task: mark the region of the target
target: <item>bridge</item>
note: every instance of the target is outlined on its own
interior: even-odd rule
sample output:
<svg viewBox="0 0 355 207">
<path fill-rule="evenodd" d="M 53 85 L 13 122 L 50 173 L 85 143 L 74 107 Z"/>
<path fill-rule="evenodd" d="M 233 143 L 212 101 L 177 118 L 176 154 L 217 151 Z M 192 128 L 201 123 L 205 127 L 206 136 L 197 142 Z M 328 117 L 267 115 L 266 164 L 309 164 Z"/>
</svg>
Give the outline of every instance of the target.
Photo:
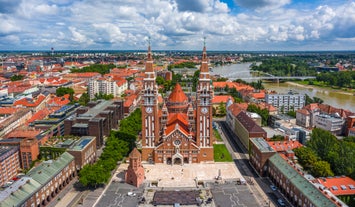
<svg viewBox="0 0 355 207">
<path fill-rule="evenodd" d="M 315 76 L 260 76 L 256 77 L 246 77 L 240 78 L 238 79 L 254 81 L 261 80 L 278 80 L 276 81 L 282 80 L 286 80 L 295 79 L 299 80 L 314 79 L 317 77 Z M 239 78 L 229 78 L 233 80 L 237 79 Z"/>
</svg>

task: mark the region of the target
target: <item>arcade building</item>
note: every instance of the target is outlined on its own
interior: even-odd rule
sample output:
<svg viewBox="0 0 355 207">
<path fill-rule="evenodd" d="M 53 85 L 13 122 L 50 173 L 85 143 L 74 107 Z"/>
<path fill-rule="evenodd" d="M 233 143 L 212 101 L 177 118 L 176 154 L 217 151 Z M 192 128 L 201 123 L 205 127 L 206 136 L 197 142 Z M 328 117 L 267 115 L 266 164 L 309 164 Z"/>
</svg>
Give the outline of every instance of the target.
<svg viewBox="0 0 355 207">
<path fill-rule="evenodd" d="M 164 99 L 160 104 L 158 100 L 158 88 L 155 81 L 156 75 L 153 66 L 153 61 L 151 49 L 149 44 L 148 51 L 148 55 L 145 67 L 145 76 L 143 81 L 142 100 L 141 106 L 142 112 L 142 161 L 153 163 L 178 164 L 180 165 L 193 163 L 210 162 L 214 161 L 213 145 L 212 112 L 213 86 L 210 77 L 206 49 L 204 44 L 199 78 L 196 91 L 196 97 L 186 95 L 179 84 L 176 84 L 173 90 L 168 97 Z"/>
</svg>

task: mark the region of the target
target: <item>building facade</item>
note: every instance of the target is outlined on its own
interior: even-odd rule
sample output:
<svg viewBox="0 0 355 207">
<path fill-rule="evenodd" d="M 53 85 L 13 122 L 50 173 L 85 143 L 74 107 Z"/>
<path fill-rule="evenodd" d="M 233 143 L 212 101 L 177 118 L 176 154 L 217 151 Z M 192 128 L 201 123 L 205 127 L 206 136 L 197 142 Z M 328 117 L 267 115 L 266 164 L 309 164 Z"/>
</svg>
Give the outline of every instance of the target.
<svg viewBox="0 0 355 207">
<path fill-rule="evenodd" d="M 142 100 L 141 104 L 142 114 L 142 161 L 146 161 L 156 163 L 177 164 L 206 162 L 214 160 L 213 151 L 212 114 L 213 87 L 210 79 L 206 49 L 204 46 L 198 84 L 196 92 L 196 97 L 188 97 L 183 91 L 180 85 L 177 84 L 167 99 L 160 105 L 158 99 L 158 89 L 155 81 L 156 77 L 153 67 L 153 62 L 151 50 L 149 44 L 148 55 L 145 70 L 145 76 L 143 81 Z"/>
<path fill-rule="evenodd" d="M 111 78 L 107 78 L 101 77 L 101 78 L 90 80 L 88 87 L 88 90 L 90 99 L 94 99 L 95 98 L 95 94 L 100 94 L 100 93 L 108 95 L 111 94 L 115 97 L 117 97 L 121 96 L 128 87 L 128 82 L 125 80 L 118 81 L 114 80 Z"/>
<path fill-rule="evenodd" d="M 2 186 L 16 176 L 20 168 L 19 149 L 18 147 L 10 147 L 4 146 L 6 147 L 0 147 L 0 186 Z"/>
<path fill-rule="evenodd" d="M 73 156 L 66 152 L 58 158 L 59 159 L 46 161 L 42 163 L 38 166 L 29 171 L 25 176 L 18 180 L 14 182 L 11 186 L 0 192 L 0 207 L 14 206 L 33 207 L 39 207 L 46 206 L 69 184 L 73 179 L 76 175 L 75 165 L 75 161 Z"/>
<path fill-rule="evenodd" d="M 137 148 L 134 148 L 130 154 L 129 157 L 129 165 L 125 175 L 125 179 L 126 183 L 139 187 L 144 181 L 144 169 L 141 162 L 141 155 Z"/>
<path fill-rule="evenodd" d="M 306 96 L 291 92 L 286 93 L 288 94 L 283 94 L 267 93 L 265 96 L 265 102 L 279 109 L 278 110 L 278 111 L 286 113 L 293 110 L 296 111 L 300 109 L 305 106 L 305 97 Z"/>
<path fill-rule="evenodd" d="M 76 115 L 68 118 L 64 121 L 64 135 L 89 136 L 96 136 L 96 143 L 97 147 L 103 146 L 103 137 L 109 135 L 111 129 L 118 127 L 118 121 L 123 118 L 123 102 L 121 101 L 105 100 L 101 100 L 93 102 L 89 102 L 86 107 L 82 106 L 76 110 Z"/>
<path fill-rule="evenodd" d="M 345 121 L 345 120 L 340 117 L 332 116 L 325 114 L 319 114 L 315 116 L 315 126 L 316 128 L 320 128 L 330 132 L 333 134 L 337 135 L 341 135 L 342 134 Z"/>
<path fill-rule="evenodd" d="M 74 145 L 67 149 L 67 152 L 73 156 L 75 157 L 76 170 L 78 170 L 82 169 L 85 165 L 94 163 L 96 159 L 97 152 L 96 145 L 96 137 L 90 136 L 82 136 Z"/>
<path fill-rule="evenodd" d="M 31 166 L 32 162 L 36 160 L 38 158 L 39 152 L 39 144 L 37 139 L 35 138 L 31 139 L 25 139 L 20 142 L 20 148 L 21 164 L 21 168 L 25 169 L 29 169 Z"/>
</svg>

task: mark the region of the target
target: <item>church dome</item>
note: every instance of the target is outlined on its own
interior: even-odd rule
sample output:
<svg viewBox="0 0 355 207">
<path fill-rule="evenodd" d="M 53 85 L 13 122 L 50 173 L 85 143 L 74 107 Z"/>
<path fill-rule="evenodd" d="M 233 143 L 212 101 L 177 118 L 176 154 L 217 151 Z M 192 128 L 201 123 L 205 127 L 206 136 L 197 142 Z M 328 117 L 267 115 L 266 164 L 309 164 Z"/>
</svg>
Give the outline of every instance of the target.
<svg viewBox="0 0 355 207">
<path fill-rule="evenodd" d="M 174 89 L 171 93 L 168 99 L 169 102 L 172 103 L 186 103 L 188 101 L 188 97 L 186 95 L 183 91 L 179 83 L 177 83 L 174 88 Z"/>
<path fill-rule="evenodd" d="M 169 113 L 185 113 L 187 112 L 188 104 L 188 98 L 181 88 L 180 84 L 177 83 L 175 86 L 168 99 L 167 105 Z"/>
</svg>

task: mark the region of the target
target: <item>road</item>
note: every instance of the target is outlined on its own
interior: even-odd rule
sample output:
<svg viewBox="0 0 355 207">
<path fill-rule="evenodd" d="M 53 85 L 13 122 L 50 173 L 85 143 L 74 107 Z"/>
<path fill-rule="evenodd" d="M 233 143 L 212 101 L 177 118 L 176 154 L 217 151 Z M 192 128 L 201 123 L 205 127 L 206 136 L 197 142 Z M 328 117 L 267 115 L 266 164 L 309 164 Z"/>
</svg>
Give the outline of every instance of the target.
<svg viewBox="0 0 355 207">
<path fill-rule="evenodd" d="M 230 129 L 227 125 L 225 121 L 220 120 L 215 122 L 219 125 L 218 129 L 221 136 L 224 141 L 227 148 L 231 154 L 234 161 L 236 165 L 240 172 L 248 183 L 248 185 L 253 193 L 258 202 L 261 206 L 277 206 L 277 196 L 275 196 L 273 191 L 270 188 L 271 183 L 268 178 L 263 178 L 258 175 L 249 162 L 249 156 L 246 150 L 241 143 L 234 133 Z"/>
</svg>

